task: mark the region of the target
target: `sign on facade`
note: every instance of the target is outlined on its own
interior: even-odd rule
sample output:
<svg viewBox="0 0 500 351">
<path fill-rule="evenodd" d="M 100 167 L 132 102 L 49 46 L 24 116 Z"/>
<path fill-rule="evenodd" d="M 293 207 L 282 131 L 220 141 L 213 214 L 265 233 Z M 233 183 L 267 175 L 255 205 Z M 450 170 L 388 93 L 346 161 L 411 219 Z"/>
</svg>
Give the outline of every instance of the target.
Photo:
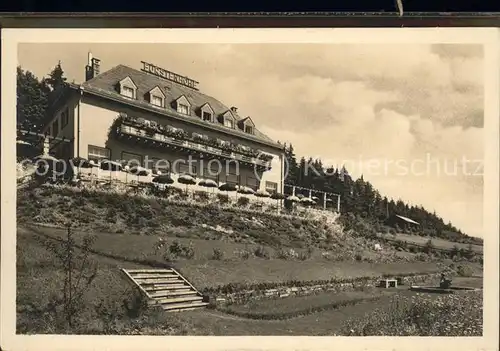
<svg viewBox="0 0 500 351">
<path fill-rule="evenodd" d="M 198 90 L 197 87 L 198 82 L 194 80 L 184 76 L 182 76 L 147 62 L 141 61 L 143 65 L 142 71 L 146 72 L 165 79 L 172 81 L 190 88 Z"/>
</svg>

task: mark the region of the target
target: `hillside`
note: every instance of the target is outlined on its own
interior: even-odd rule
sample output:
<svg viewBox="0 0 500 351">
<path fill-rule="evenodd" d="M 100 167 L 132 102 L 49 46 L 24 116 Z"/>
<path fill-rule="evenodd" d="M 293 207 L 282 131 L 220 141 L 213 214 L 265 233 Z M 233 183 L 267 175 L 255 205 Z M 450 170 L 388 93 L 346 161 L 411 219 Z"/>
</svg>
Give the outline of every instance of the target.
<svg viewBox="0 0 500 351">
<path fill-rule="evenodd" d="M 309 191 L 301 188 L 314 189 L 319 192 L 315 195 L 322 196 L 320 191 L 325 191 L 329 193 L 340 194 L 340 209 L 343 214 L 350 214 L 364 218 L 376 226 L 386 226 L 395 232 L 402 232 L 421 236 L 437 238 L 460 243 L 482 245 L 482 239 L 469 236 L 458 229 L 451 223 L 447 223 L 437 214 L 426 209 L 422 206 L 409 205 L 401 199 L 394 200 L 382 195 L 373 185 L 362 176 L 357 179 L 353 179 L 346 168 L 325 167 L 319 159 L 315 159 L 302 157 L 298 162 L 294 152 L 293 146 L 290 144 L 284 148 L 289 168 L 285 190 L 285 194 L 292 194 L 294 185 L 296 189 L 295 194 L 301 194 L 308 196 Z M 403 228 L 393 223 L 389 223 L 387 219 L 394 215 L 406 216 L 420 224 L 416 227 Z M 331 195 L 336 200 L 335 196 Z"/>
<path fill-rule="evenodd" d="M 218 240 L 228 243 L 236 243 L 254 245 L 263 245 L 277 249 L 283 247 L 302 249 L 310 247 L 332 251 L 343 256 L 338 259 L 353 259 L 356 253 L 364 251 L 374 254 L 381 254 L 373 250 L 373 241 L 366 238 L 358 238 L 344 233 L 341 226 L 334 223 L 335 214 L 331 213 L 330 217 L 308 219 L 253 211 L 236 206 L 226 208 L 214 205 L 176 201 L 145 195 L 122 194 L 111 191 L 96 191 L 60 186 L 23 189 L 18 191 L 17 208 L 18 224 L 26 223 L 47 224 L 63 227 L 69 222 L 80 231 L 134 234 L 208 240 Z M 386 260 L 391 258 L 386 252 Z"/>
</svg>

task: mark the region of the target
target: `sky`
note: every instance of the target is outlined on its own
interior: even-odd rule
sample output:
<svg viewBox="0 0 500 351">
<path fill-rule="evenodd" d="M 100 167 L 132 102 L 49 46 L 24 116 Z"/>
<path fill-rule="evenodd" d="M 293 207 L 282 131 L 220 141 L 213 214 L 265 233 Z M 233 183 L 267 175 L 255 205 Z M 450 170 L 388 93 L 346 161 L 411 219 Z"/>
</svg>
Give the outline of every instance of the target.
<svg viewBox="0 0 500 351">
<path fill-rule="evenodd" d="M 121 63 L 140 70 L 143 60 L 198 81 L 200 90 L 229 106 L 236 106 L 240 116 L 250 116 L 260 130 L 275 140 L 292 144 L 297 156 L 320 158 L 325 165 L 345 166 L 354 178 L 361 175 L 385 196 L 428 208 L 470 235 L 482 237 L 483 201 L 483 85 L 483 49 L 478 45 L 308 44 L 78 44 L 23 44 L 19 46 L 18 56 L 19 64 L 40 78 L 47 75 L 60 59 L 68 81 L 83 82 L 88 51 L 101 60 L 101 73 Z"/>
</svg>

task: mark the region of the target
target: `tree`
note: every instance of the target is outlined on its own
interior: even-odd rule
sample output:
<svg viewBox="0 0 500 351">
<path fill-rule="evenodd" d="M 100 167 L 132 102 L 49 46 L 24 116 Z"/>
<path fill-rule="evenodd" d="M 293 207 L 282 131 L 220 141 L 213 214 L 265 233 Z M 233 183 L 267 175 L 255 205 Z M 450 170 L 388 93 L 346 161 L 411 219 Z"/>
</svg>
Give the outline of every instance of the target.
<svg viewBox="0 0 500 351">
<path fill-rule="evenodd" d="M 62 291 L 57 295 L 53 296 L 47 308 L 47 310 L 53 313 L 59 322 L 65 322 L 66 326 L 70 328 L 74 326 L 75 318 L 83 311 L 84 301 L 84 295 L 90 290 L 97 275 L 98 269 L 97 262 L 91 259 L 92 247 L 97 237 L 88 235 L 84 237 L 81 245 L 77 245 L 73 238 L 71 225 L 68 225 L 66 240 L 58 240 L 37 238 L 40 243 L 55 256 L 64 274 Z"/>
<path fill-rule="evenodd" d="M 294 151 L 293 145 L 291 144 L 287 147 L 285 143 L 285 147 L 284 152 L 287 163 L 287 167 L 286 172 L 287 171 L 285 182 L 287 184 L 294 185 L 298 185 L 297 182 L 298 181 L 297 177 L 298 169 L 296 157 Z"/>
<path fill-rule="evenodd" d="M 50 90 L 45 80 L 39 80 L 31 71 L 23 71 L 19 65 L 17 68 L 17 126 L 22 129 L 36 132 L 40 132 L 48 104 L 48 96 Z"/>
<path fill-rule="evenodd" d="M 58 63 L 49 74 L 48 78 L 46 80 L 47 85 L 52 89 L 50 90 L 54 90 L 56 89 L 66 82 L 67 78 L 65 77 L 64 76 L 64 72 L 61 66 L 61 62 L 59 61 Z"/>
</svg>

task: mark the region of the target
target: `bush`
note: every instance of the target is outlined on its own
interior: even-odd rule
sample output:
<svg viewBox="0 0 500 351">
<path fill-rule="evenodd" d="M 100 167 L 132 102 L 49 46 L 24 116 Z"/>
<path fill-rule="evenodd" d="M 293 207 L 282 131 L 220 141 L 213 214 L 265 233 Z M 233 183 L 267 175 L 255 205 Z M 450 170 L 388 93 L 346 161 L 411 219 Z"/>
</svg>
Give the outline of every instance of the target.
<svg viewBox="0 0 500 351">
<path fill-rule="evenodd" d="M 218 193 L 217 196 L 218 201 L 222 204 L 226 204 L 229 203 L 229 196 L 225 194 L 222 194 Z"/>
<path fill-rule="evenodd" d="M 392 300 L 391 306 L 387 309 L 378 309 L 360 318 L 347 321 L 343 326 L 341 334 L 352 336 L 372 336 L 376 335 L 383 336 L 482 336 L 483 330 L 483 317 L 482 291 L 461 295 L 453 294 L 429 298 L 424 295 L 415 296 L 411 298 L 395 296 Z"/>
<path fill-rule="evenodd" d="M 182 245 L 179 241 L 175 240 L 168 248 L 168 250 L 166 253 L 166 258 L 175 258 L 173 259 L 180 257 L 189 259 L 193 258 L 195 253 L 194 250 L 193 244 L 190 242 L 188 246 Z"/>
<path fill-rule="evenodd" d="M 222 260 L 224 256 L 224 252 L 220 249 L 218 248 L 214 248 L 213 250 L 212 259 L 215 260 Z"/>
<path fill-rule="evenodd" d="M 209 200 L 209 195 L 206 191 L 202 191 L 200 190 L 195 192 L 195 195 L 197 199 L 203 202 L 205 202 Z"/>
<path fill-rule="evenodd" d="M 307 260 L 311 258 L 313 253 L 313 249 L 310 247 L 308 247 L 306 251 L 301 251 L 299 254 L 298 258 L 303 261 Z"/>
<path fill-rule="evenodd" d="M 237 205 L 241 207 L 244 207 L 248 205 L 250 201 L 249 198 L 245 197 L 239 197 L 237 201 Z"/>
<path fill-rule="evenodd" d="M 249 259 L 252 254 L 249 250 L 245 249 L 241 250 L 236 250 L 234 253 L 236 256 L 244 260 L 245 260 Z"/>
<path fill-rule="evenodd" d="M 270 258 L 270 254 L 269 253 L 263 246 L 260 246 L 255 249 L 254 254 L 256 257 L 268 259 Z"/>
<path fill-rule="evenodd" d="M 276 256 L 279 259 L 288 260 L 297 259 L 299 256 L 295 250 L 291 248 L 292 249 L 286 249 L 282 248 L 277 251 Z"/>
<path fill-rule="evenodd" d="M 469 266 L 459 265 L 457 268 L 457 274 L 460 276 L 465 277 L 469 277 L 473 275 L 473 271 Z"/>
<path fill-rule="evenodd" d="M 362 261 L 363 259 L 363 257 L 361 253 L 356 253 L 355 256 L 355 260 L 358 261 Z"/>
</svg>

